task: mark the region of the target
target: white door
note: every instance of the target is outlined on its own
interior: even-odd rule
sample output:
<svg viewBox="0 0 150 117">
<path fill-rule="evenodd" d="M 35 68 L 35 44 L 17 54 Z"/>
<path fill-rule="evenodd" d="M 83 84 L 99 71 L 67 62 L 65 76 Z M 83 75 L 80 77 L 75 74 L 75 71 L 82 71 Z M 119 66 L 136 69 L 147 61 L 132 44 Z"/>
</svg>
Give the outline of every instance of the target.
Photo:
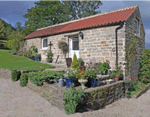
<svg viewBox="0 0 150 117">
<path fill-rule="evenodd" d="M 69 50 L 70 48 L 70 54 L 69 54 L 73 61 L 74 52 L 76 55 L 78 60 L 79 56 L 79 39 L 77 38 L 73 38 L 71 39 L 70 40 L 70 45 Z"/>
</svg>

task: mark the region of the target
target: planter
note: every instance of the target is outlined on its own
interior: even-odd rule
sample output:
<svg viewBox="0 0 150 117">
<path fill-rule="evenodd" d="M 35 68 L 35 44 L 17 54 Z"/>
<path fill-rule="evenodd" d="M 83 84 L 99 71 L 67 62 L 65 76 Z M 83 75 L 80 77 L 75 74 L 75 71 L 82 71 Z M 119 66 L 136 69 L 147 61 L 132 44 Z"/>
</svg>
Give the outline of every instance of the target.
<svg viewBox="0 0 150 117">
<path fill-rule="evenodd" d="M 66 58 L 66 61 L 67 67 L 70 67 L 72 62 L 72 58 Z"/>
<path fill-rule="evenodd" d="M 87 78 L 88 82 L 84 85 L 89 88 L 91 87 L 91 78 Z"/>
<path fill-rule="evenodd" d="M 81 83 L 82 89 L 84 90 L 86 88 L 85 85 L 88 81 L 87 79 L 79 79 L 78 82 Z"/>
<path fill-rule="evenodd" d="M 73 83 L 75 87 L 80 85 L 80 83 L 79 83 L 77 78 L 72 78 L 73 82 Z"/>
<path fill-rule="evenodd" d="M 119 81 L 120 76 L 118 75 L 116 75 L 115 78 L 116 81 Z"/>
<path fill-rule="evenodd" d="M 80 69 L 81 71 L 85 71 L 85 66 L 81 66 Z"/>
<path fill-rule="evenodd" d="M 66 78 L 66 87 L 70 88 L 70 85 L 72 85 L 73 80 L 70 78 Z"/>
<path fill-rule="evenodd" d="M 95 87 L 96 85 L 96 80 L 97 79 L 93 78 L 91 80 L 91 87 Z"/>
<path fill-rule="evenodd" d="M 101 75 L 103 75 L 103 71 L 101 71 Z"/>
<path fill-rule="evenodd" d="M 35 61 L 39 61 L 39 58 L 37 57 L 35 57 Z"/>
<path fill-rule="evenodd" d="M 96 79 L 96 86 L 100 86 L 100 79 Z"/>
</svg>

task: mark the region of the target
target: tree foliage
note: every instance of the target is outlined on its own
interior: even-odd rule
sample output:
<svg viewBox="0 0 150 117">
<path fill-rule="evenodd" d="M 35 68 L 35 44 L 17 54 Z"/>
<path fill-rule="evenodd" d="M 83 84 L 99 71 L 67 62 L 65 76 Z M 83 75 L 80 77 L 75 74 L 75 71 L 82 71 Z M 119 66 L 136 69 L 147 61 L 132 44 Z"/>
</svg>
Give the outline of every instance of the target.
<svg viewBox="0 0 150 117">
<path fill-rule="evenodd" d="M 20 43 L 23 38 L 24 38 L 24 34 L 20 32 L 16 31 L 13 31 L 8 37 L 7 46 L 9 49 L 13 49 L 18 50 L 20 49 Z"/>
<path fill-rule="evenodd" d="M 28 19 L 25 23 L 25 34 L 28 34 L 34 31 L 38 28 L 45 27 L 47 26 L 56 24 L 64 22 L 70 20 L 78 19 L 84 17 L 92 15 L 99 13 L 100 13 L 100 9 L 99 9 L 102 4 L 102 2 L 100 1 L 37 1 L 39 2 L 35 2 L 35 7 L 32 7 L 26 11 L 28 12 L 22 16 L 25 16 L 23 17 Z"/>
<path fill-rule="evenodd" d="M 66 4 L 70 5 L 69 6 L 70 12 L 69 16 L 70 14 L 70 18 L 71 20 L 78 19 L 84 17 L 91 16 L 89 15 L 94 15 L 98 13 L 100 13 L 100 7 L 102 4 L 102 2 L 100 1 L 66 1 Z"/>
<path fill-rule="evenodd" d="M 60 1 L 41 1 L 39 2 L 35 2 L 35 7 L 33 7 L 27 10 L 27 13 L 25 14 L 24 15 L 25 18 L 29 18 L 28 19 L 25 23 L 25 33 L 27 34 L 37 29 L 38 28 L 45 27 L 51 25 L 60 23 L 68 20 L 68 13 L 69 11 L 66 5 L 61 3 Z"/>
<path fill-rule="evenodd" d="M 7 39 L 9 34 L 13 31 L 15 31 L 15 28 L 14 28 L 9 24 L 4 21 L 5 20 L 0 19 L 0 38 L 3 39 Z"/>
</svg>

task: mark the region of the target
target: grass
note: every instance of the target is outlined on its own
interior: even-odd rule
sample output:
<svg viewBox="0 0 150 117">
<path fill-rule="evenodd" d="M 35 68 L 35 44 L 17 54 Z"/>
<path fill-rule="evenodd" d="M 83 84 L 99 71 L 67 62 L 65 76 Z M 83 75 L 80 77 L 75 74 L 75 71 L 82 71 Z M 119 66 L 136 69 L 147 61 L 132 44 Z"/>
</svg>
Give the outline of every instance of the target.
<svg viewBox="0 0 150 117">
<path fill-rule="evenodd" d="M 5 44 L 7 41 L 8 40 L 0 40 L 0 44 Z"/>
<path fill-rule="evenodd" d="M 47 64 L 43 64 L 38 61 L 34 61 L 26 57 L 11 55 L 9 52 L 9 50 L 6 50 L 0 49 L 0 68 L 14 70 L 41 70 L 51 68 L 53 68 L 53 66 Z"/>
<path fill-rule="evenodd" d="M 130 91 L 131 95 L 131 97 L 137 94 L 145 87 L 146 87 L 146 84 L 142 83 L 143 82 L 138 82 L 137 84 L 133 86 L 134 90 Z"/>
</svg>

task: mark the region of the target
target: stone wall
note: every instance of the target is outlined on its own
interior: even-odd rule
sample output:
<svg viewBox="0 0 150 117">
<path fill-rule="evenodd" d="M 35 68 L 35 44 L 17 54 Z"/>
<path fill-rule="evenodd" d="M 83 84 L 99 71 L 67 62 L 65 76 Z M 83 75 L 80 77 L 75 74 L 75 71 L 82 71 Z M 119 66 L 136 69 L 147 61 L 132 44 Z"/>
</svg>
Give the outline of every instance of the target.
<svg viewBox="0 0 150 117">
<path fill-rule="evenodd" d="M 91 29 L 82 30 L 82 32 L 84 36 L 84 37 L 82 40 L 79 36 L 79 57 L 83 59 L 85 62 L 89 62 L 89 59 L 94 58 L 95 58 L 96 62 L 103 62 L 104 60 L 108 60 L 110 61 L 110 65 L 113 71 L 115 68 L 116 53 L 115 48 L 115 30 L 119 25 L 115 26 L 112 26 L 95 28 Z M 80 31 L 74 31 L 76 32 L 72 32 L 55 35 L 50 36 L 46 37 L 48 38 L 48 43 L 51 41 L 53 45 L 52 47 L 52 51 L 54 55 L 53 57 L 54 63 L 56 59 L 59 54 L 59 58 L 58 61 L 65 63 L 65 58 L 61 51 L 58 47 L 58 41 L 63 40 L 67 42 L 68 43 L 76 33 L 77 37 L 79 32 Z M 118 46 L 119 62 L 124 62 L 125 60 L 125 55 L 124 57 L 125 51 L 124 47 L 125 41 L 125 27 L 121 28 L 123 29 L 118 30 Z M 46 58 L 46 54 L 47 50 L 42 50 L 41 47 L 42 44 L 40 40 L 41 40 L 40 38 L 36 38 L 34 39 L 28 39 L 27 41 L 28 49 L 31 45 L 35 45 L 38 49 L 40 54 L 41 52 L 42 56 L 42 60 L 45 60 Z M 67 52 L 67 57 L 69 56 Z M 68 35 L 70 36 L 67 36 Z"/>
<path fill-rule="evenodd" d="M 84 92 L 85 93 L 84 98 L 80 103 L 77 108 L 78 111 L 82 111 L 95 110 L 102 108 L 109 104 L 113 103 L 113 102 L 118 100 L 119 99 L 124 97 L 125 95 L 125 89 L 124 82 L 122 81 L 118 81 L 118 82 L 104 86 L 100 87 L 86 89 Z"/>
<path fill-rule="evenodd" d="M 138 53 L 135 60 L 134 61 L 132 65 L 131 71 L 126 70 L 126 75 L 125 73 L 126 77 L 129 73 L 130 72 L 131 76 L 138 78 L 138 74 L 140 66 L 140 58 L 142 54 L 142 52 L 145 48 L 145 33 L 143 25 L 141 16 L 138 7 L 135 12 L 132 15 L 126 22 L 125 24 L 126 28 L 125 26 L 126 34 L 126 40 L 125 44 L 127 49 L 128 45 L 129 47 L 128 42 L 131 38 L 131 37 L 137 40 L 138 41 L 136 49 Z M 138 36 L 136 33 L 135 22 L 136 17 L 139 21 L 139 32 Z"/>
</svg>

